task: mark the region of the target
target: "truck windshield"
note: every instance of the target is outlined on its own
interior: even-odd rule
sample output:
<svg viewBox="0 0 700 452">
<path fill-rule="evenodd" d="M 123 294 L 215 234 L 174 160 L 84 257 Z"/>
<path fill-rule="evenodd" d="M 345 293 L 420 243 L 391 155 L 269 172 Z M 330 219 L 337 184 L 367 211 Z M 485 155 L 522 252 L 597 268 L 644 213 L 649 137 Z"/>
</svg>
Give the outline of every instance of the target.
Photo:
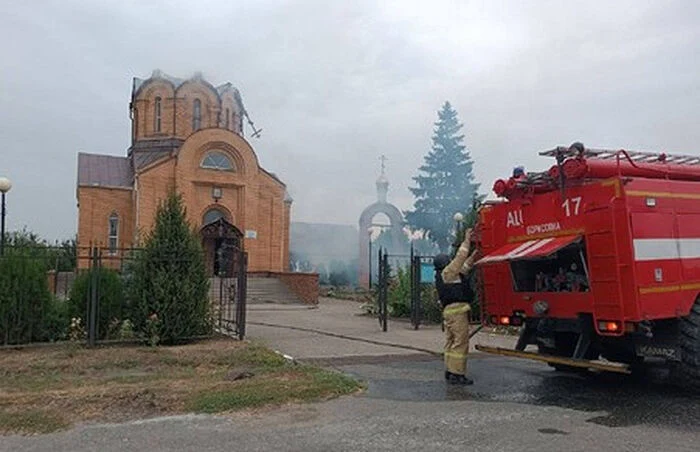
<svg viewBox="0 0 700 452">
<path fill-rule="evenodd" d="M 581 240 L 565 247 L 553 254 L 542 258 L 532 259 L 522 259 L 511 261 L 511 270 L 515 292 L 585 292 L 589 290 L 587 261 L 585 251 L 585 242 Z"/>
</svg>

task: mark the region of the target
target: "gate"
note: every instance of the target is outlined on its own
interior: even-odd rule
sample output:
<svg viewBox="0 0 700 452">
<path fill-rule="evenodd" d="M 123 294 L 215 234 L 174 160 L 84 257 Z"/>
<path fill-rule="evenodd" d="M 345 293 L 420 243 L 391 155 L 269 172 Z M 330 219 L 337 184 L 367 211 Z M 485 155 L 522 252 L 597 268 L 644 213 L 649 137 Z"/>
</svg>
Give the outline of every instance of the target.
<svg viewBox="0 0 700 452">
<path fill-rule="evenodd" d="M 380 249 L 378 253 L 378 280 L 377 284 L 378 318 L 382 331 L 386 332 L 388 328 L 388 296 L 390 280 L 397 275 L 392 275 L 392 264 L 396 267 L 404 265 L 408 268 L 409 274 L 410 319 L 414 329 L 418 329 L 423 317 L 422 308 L 421 289 L 426 284 L 434 284 L 434 279 L 432 271 L 432 256 L 415 256 L 412 249 L 410 255 L 396 254 L 389 254 L 385 249 Z"/>
<path fill-rule="evenodd" d="M 408 261 L 409 265 L 410 291 L 410 319 L 413 329 L 417 330 L 426 318 L 424 307 L 425 291 L 433 289 L 435 282 L 435 276 L 433 260 L 434 256 L 424 256 L 414 254 L 412 249 L 410 256 L 389 254 L 386 250 L 380 249 L 378 253 L 378 280 L 376 288 L 378 318 L 382 331 L 386 332 L 388 328 L 388 316 L 389 286 L 393 277 L 391 264 Z M 481 307 L 481 300 L 483 300 L 483 286 L 481 282 L 481 273 L 478 269 L 472 277 L 472 283 L 475 287 L 475 299 L 470 301 L 471 309 L 469 313 L 470 324 L 481 324 L 483 315 Z M 428 318 L 435 317 L 435 313 L 429 313 Z"/>
<path fill-rule="evenodd" d="M 217 265 L 218 273 L 211 278 L 210 289 L 210 300 L 216 311 L 216 328 L 218 332 L 228 335 L 232 335 L 241 340 L 245 337 L 246 313 L 247 269 L 248 262 L 247 253 L 233 245 L 229 245 L 225 250 L 223 246 L 217 250 Z"/>
<path fill-rule="evenodd" d="M 410 267 L 411 289 L 411 323 L 417 331 L 423 319 L 422 289 L 426 286 L 434 285 L 434 275 L 433 256 L 412 255 Z"/>
<path fill-rule="evenodd" d="M 388 329 L 388 286 L 390 277 L 391 277 L 388 258 L 388 254 L 381 248 L 378 253 L 378 288 L 378 318 L 382 331 L 386 332 Z"/>
</svg>

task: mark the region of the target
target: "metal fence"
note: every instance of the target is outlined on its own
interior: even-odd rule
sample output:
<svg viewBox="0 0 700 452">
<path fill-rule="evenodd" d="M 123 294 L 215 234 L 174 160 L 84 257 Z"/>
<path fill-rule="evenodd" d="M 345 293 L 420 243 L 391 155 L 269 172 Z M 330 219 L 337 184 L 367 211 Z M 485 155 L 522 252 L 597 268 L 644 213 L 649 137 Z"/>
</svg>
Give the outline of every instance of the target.
<svg viewBox="0 0 700 452">
<path fill-rule="evenodd" d="M 136 308 L 149 303 L 139 303 L 139 294 L 132 289 L 144 265 L 164 269 L 173 264 L 185 272 L 192 262 L 169 258 L 167 264 L 150 261 L 139 266 L 141 249 L 72 248 L 41 246 L 8 246 L 0 258 L 0 345 L 11 346 L 36 342 L 49 342 L 72 340 L 94 345 L 101 342 L 147 340 L 144 334 L 151 322 L 157 326 L 157 309 L 147 316 Z M 200 328 L 206 334 L 183 336 L 182 340 L 211 335 L 214 331 L 243 339 L 245 333 L 247 253 L 237 248 L 226 252 L 218 263 L 218 273 L 209 275 L 199 293 L 205 292 L 206 301 L 202 304 L 207 328 Z M 153 284 L 165 289 L 174 283 L 166 272 L 161 272 Z M 164 310 L 171 309 L 165 301 L 161 304 Z"/>
</svg>

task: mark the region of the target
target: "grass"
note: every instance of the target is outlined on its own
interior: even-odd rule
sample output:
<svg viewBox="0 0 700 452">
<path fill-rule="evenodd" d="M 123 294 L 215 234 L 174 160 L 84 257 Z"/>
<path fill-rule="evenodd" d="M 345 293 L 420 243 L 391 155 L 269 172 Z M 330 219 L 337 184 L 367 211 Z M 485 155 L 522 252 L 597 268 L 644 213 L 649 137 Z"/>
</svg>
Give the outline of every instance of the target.
<svg viewBox="0 0 700 452">
<path fill-rule="evenodd" d="M 280 375 L 272 374 L 261 379 L 248 381 L 235 388 L 225 388 L 203 391 L 193 397 L 189 405 L 190 410 L 195 412 L 212 413 L 256 407 L 267 405 L 279 405 L 284 403 L 300 401 L 315 401 L 354 392 L 359 388 L 356 381 L 344 375 L 310 367 L 303 367 Z"/>
<path fill-rule="evenodd" d="M 355 392 L 361 388 L 358 382 L 341 374 L 309 366 L 291 364 L 279 355 L 259 345 L 224 339 L 218 339 L 177 347 L 116 347 L 89 349 L 68 345 L 64 347 L 0 351 L 0 434 L 17 433 L 46 433 L 67 428 L 78 422 L 119 422 L 156 416 L 193 412 L 215 413 L 296 402 L 316 401 Z"/>
<path fill-rule="evenodd" d="M 45 410 L 33 410 L 21 413 L 9 413 L 0 411 L 0 429 L 10 432 L 45 433 L 49 433 L 66 428 L 70 425 L 63 417 L 56 413 Z"/>
</svg>

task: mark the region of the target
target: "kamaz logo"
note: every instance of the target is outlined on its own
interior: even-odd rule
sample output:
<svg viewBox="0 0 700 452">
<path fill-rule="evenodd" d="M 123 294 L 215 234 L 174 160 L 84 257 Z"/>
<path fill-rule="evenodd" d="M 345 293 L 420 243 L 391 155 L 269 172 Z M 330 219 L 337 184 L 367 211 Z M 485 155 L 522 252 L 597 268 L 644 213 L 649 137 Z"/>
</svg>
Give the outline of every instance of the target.
<svg viewBox="0 0 700 452">
<path fill-rule="evenodd" d="M 638 355 L 650 357 L 662 357 L 671 360 L 679 360 L 679 354 L 677 348 L 668 347 L 664 347 L 645 345 L 639 345 L 637 348 Z"/>
</svg>

